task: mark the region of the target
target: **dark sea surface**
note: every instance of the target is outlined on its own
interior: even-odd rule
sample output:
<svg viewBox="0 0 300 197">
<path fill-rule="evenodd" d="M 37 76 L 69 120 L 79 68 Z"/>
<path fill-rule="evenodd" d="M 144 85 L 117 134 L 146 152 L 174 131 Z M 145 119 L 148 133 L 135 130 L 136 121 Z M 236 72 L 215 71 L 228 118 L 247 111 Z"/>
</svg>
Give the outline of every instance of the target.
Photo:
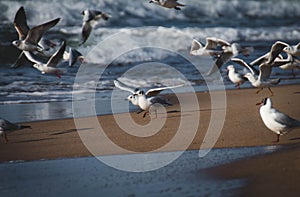
<svg viewBox="0 0 300 197">
<path fill-rule="evenodd" d="M 98 114 L 111 113 L 110 104 L 111 94 L 114 89 L 113 79 L 118 79 L 130 85 L 138 87 L 173 85 L 183 84 L 194 87 L 196 91 L 206 91 L 209 85 L 218 87 L 223 84 L 227 90 L 234 87 L 226 76 L 226 68 L 229 63 L 221 67 L 221 77 L 203 78 L 201 74 L 208 71 L 212 64 L 212 60 L 199 57 L 190 57 L 189 52 L 193 38 L 205 42 L 205 38 L 209 36 L 217 37 L 230 42 L 237 42 L 244 46 L 252 46 L 255 50 L 249 57 L 239 56 L 249 62 L 269 51 L 271 46 L 275 41 L 280 40 L 293 45 L 300 41 L 300 2 L 296 0 L 279 1 L 275 0 L 213 0 L 209 1 L 195 0 L 181 0 L 186 6 L 180 11 L 162 8 L 143 0 L 104 0 L 100 1 L 92 0 L 83 1 L 79 0 L 55 1 L 19 1 L 0 1 L 0 103 L 0 116 L 15 122 L 72 117 L 72 101 L 77 100 L 84 102 L 90 99 L 89 94 L 95 94 Z M 13 26 L 13 20 L 16 12 L 20 6 L 24 6 L 30 28 L 60 16 L 61 21 L 44 36 L 58 43 L 65 39 L 69 47 L 75 48 L 86 56 L 86 62 L 82 64 L 77 63 L 74 67 L 69 68 L 65 62 L 59 65 L 67 70 L 61 79 L 53 75 L 43 75 L 28 63 L 19 68 L 10 69 L 20 52 L 10 43 L 17 39 L 17 33 Z M 112 15 L 108 21 L 100 21 L 85 44 L 79 47 L 82 22 L 82 11 L 87 8 L 100 10 Z M 300 71 L 294 79 L 290 70 L 282 70 L 278 68 L 273 71 L 272 78 L 282 78 L 282 84 L 294 84 L 300 82 Z M 129 93 L 117 90 L 119 94 L 112 99 L 120 100 L 126 98 Z M 190 88 L 181 87 L 176 92 L 188 92 Z M 237 65 L 237 69 L 244 73 L 248 70 Z M 241 87 L 250 87 L 249 82 Z M 120 112 L 128 109 L 127 104 Z"/>
</svg>

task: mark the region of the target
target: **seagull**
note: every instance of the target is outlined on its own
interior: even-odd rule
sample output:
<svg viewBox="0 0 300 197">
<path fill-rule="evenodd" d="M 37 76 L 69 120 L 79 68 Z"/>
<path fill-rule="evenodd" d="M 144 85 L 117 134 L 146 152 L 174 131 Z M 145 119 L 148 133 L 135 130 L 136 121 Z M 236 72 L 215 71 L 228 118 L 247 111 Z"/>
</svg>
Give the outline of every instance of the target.
<svg viewBox="0 0 300 197">
<path fill-rule="evenodd" d="M 234 87 L 237 87 L 239 89 L 240 89 L 240 85 L 241 85 L 245 82 L 246 78 L 241 74 L 236 72 L 235 69 L 236 68 L 232 65 L 229 65 L 227 68 L 228 72 L 228 76 L 231 82 L 237 85 Z"/>
<path fill-rule="evenodd" d="M 30 30 L 28 25 L 27 23 L 27 19 L 23 5 L 22 7 L 20 7 L 15 16 L 14 23 L 15 29 L 17 30 L 19 38 L 19 40 L 24 40 L 28 34 L 29 30 Z M 37 46 L 39 50 L 43 50 L 43 53 L 55 47 L 56 45 L 55 43 L 49 40 L 42 37 Z M 23 65 L 26 60 L 26 56 L 24 53 L 24 51 L 22 51 L 19 56 L 15 62 L 11 67 L 12 68 L 16 68 L 22 65 Z"/>
<path fill-rule="evenodd" d="M 146 97 L 146 95 L 144 91 L 142 90 L 138 90 L 136 94 L 133 94 L 137 96 L 137 101 L 138 105 L 141 109 L 145 111 L 144 115 L 143 113 L 143 119 L 150 112 L 149 110 L 151 106 L 155 106 L 155 104 L 158 104 L 166 106 L 170 106 L 173 105 L 166 100 L 160 97 L 156 96 Z M 155 109 L 155 117 L 157 117 L 157 114 Z"/>
<path fill-rule="evenodd" d="M 11 43 L 18 48 L 23 51 L 32 51 L 43 52 L 44 48 L 38 44 L 40 41 L 45 32 L 47 31 L 54 26 L 59 22 L 60 18 L 57 18 L 48 22 L 34 27 L 30 29 L 29 28 L 27 24 L 25 12 L 23 7 L 21 7 L 17 12 L 14 21 L 14 26 L 19 36 L 19 40 L 16 40 Z"/>
<path fill-rule="evenodd" d="M 32 66 L 42 72 L 42 74 L 53 74 L 57 76 L 59 78 L 61 78 L 61 74 L 65 73 L 64 72 L 64 70 L 55 67 L 62 61 L 64 52 L 65 52 L 66 44 L 64 41 L 63 43 L 59 50 L 51 56 L 47 63 L 45 63 L 37 61 L 36 60 L 35 64 Z"/>
<path fill-rule="evenodd" d="M 78 60 L 81 63 L 85 62 L 84 61 L 84 57 L 78 50 L 71 48 L 69 48 L 69 52 L 65 51 L 63 55 L 63 60 L 68 61 L 70 67 L 72 67 Z"/>
<path fill-rule="evenodd" d="M 242 47 L 240 44 L 236 43 L 230 43 L 224 40 L 217 38 L 217 42 L 220 46 L 222 50 L 222 52 L 216 59 L 213 66 L 210 70 L 206 75 L 210 75 L 217 71 L 219 69 L 232 58 L 233 58 L 240 54 L 241 53 L 245 56 L 249 56 L 252 51 L 254 50 L 253 47 Z"/>
<path fill-rule="evenodd" d="M 300 57 L 300 42 L 296 45 L 292 46 L 286 45 L 288 46 L 284 47 L 283 51 L 295 57 Z"/>
<path fill-rule="evenodd" d="M 193 40 L 192 45 L 190 50 L 190 54 L 192 55 L 199 56 L 214 56 L 216 57 L 221 55 L 223 51 L 221 50 L 217 50 L 218 44 L 219 39 L 212 37 L 207 37 L 206 39 L 206 43 L 204 46 L 204 44 L 200 42 L 195 39 Z"/>
<path fill-rule="evenodd" d="M 149 108 L 156 103 L 158 103 L 164 105 L 172 105 L 166 99 L 156 96 L 163 90 L 175 88 L 183 86 L 183 84 L 175 86 L 163 87 L 152 88 L 146 91 L 146 94 L 144 90 L 138 88 L 134 88 L 126 85 L 118 80 L 114 80 L 114 83 L 116 87 L 122 90 L 127 91 L 131 93 L 127 98 L 133 105 L 139 106 L 142 110 L 146 111 L 143 116 L 144 118 L 148 112 L 149 114 Z"/>
<path fill-rule="evenodd" d="M 146 96 L 156 96 L 162 91 L 167 89 L 171 89 L 181 87 L 185 84 L 181 84 L 179 85 L 173 86 L 157 87 L 149 89 L 146 92 L 143 90 L 144 91 Z M 114 83 L 116 87 L 122 90 L 127 91 L 134 95 L 138 93 L 141 89 L 137 88 L 129 87 L 131 86 L 126 85 L 118 80 L 114 80 Z"/>
<path fill-rule="evenodd" d="M 92 30 L 96 25 L 98 21 L 102 18 L 104 20 L 108 20 L 111 16 L 107 14 L 100 11 L 95 10 L 91 10 L 87 9 L 81 13 L 83 16 L 82 34 L 81 42 L 80 45 L 84 44 L 88 38 Z"/>
<path fill-rule="evenodd" d="M 300 69 L 300 62 L 291 55 L 292 54 L 287 53 L 287 58 L 285 59 L 275 59 L 274 64 L 277 65 L 278 63 L 278 67 L 284 70 L 292 70 L 292 74 L 295 79 L 296 74 L 295 76 L 294 69 Z"/>
<path fill-rule="evenodd" d="M 173 8 L 177 10 L 181 10 L 182 9 L 178 6 L 185 6 L 185 5 L 178 2 L 178 0 L 150 0 L 149 3 L 153 3 L 166 8 L 171 8 L 171 9 Z"/>
<path fill-rule="evenodd" d="M 251 73 L 247 73 L 243 76 L 247 78 L 254 87 L 261 88 L 255 93 L 258 94 L 264 88 L 268 88 L 271 94 L 272 97 L 273 95 L 273 93 L 270 87 L 270 86 L 275 85 L 277 85 L 280 81 L 280 79 L 279 78 L 275 79 L 269 79 L 270 75 L 272 71 L 272 66 L 268 66 L 268 65 L 264 63 L 259 66 L 259 74 L 260 75 L 256 76 L 256 72 L 252 67 L 252 66 L 247 64 L 246 62 L 241 59 L 237 58 L 233 58 L 230 60 L 249 69 Z"/>
<path fill-rule="evenodd" d="M 277 134 L 277 141 L 275 142 L 279 142 L 280 135 L 286 134 L 287 133 L 293 129 L 300 128 L 300 121 L 296 120 L 281 112 L 272 107 L 272 102 L 270 98 L 265 98 L 259 103 L 256 104 L 260 106 L 260 115 L 266 127 L 272 131 Z"/>
<path fill-rule="evenodd" d="M 17 130 L 25 129 L 26 128 L 30 128 L 31 130 L 31 127 L 29 126 L 25 126 L 14 124 L 10 122 L 9 121 L 2 118 L 0 118 L 0 133 L 4 138 L 6 144 L 8 142 L 7 133 Z"/>
</svg>

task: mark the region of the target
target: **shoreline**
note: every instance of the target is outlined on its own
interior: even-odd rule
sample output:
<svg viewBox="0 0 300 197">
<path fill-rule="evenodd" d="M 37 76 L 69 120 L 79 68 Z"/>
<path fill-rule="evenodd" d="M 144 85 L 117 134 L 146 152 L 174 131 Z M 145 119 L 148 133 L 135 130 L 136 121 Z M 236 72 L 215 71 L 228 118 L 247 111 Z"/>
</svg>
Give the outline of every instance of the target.
<svg viewBox="0 0 300 197">
<path fill-rule="evenodd" d="M 78 118 L 82 124 L 80 128 L 76 128 L 73 118 L 27 122 L 21 124 L 33 126 L 31 130 L 29 129 L 17 131 L 8 134 L 9 143 L 6 145 L 1 138 L 0 145 L 0 162 L 18 160 L 32 160 L 87 156 L 91 156 L 91 154 L 82 141 L 79 134 L 91 134 L 96 132 L 98 126 L 91 122 L 91 117 Z M 255 89 L 250 89 L 230 90 L 226 90 L 227 100 L 226 116 L 223 128 L 217 141 L 213 148 L 221 148 L 274 145 L 276 135 L 265 127 L 261 121 L 256 103 L 269 94 L 268 90 L 264 90 L 259 94 L 255 95 Z M 106 129 L 105 134 L 116 144 L 125 149 L 125 151 L 119 150 L 113 150 L 105 147 L 101 150 L 97 151 L 97 155 L 124 154 L 128 150 L 132 152 L 149 152 L 147 151 L 159 152 L 159 148 L 170 142 L 176 133 L 181 116 L 191 117 L 198 112 L 193 110 L 181 112 L 177 104 L 167 109 L 168 114 L 158 113 L 162 118 L 166 118 L 166 122 L 163 128 L 159 132 L 152 136 L 148 137 L 137 137 L 123 131 L 116 123 L 113 115 L 109 115 L 97 116 L 102 127 Z M 297 106 L 300 96 L 300 85 L 290 85 L 286 86 L 280 86 L 272 88 L 275 94 L 272 98 L 274 107 L 294 118 L 299 119 L 300 113 Z M 206 92 L 196 93 L 198 99 L 200 110 L 200 123 L 193 139 L 187 149 L 192 150 L 197 150 L 201 148 L 211 148 L 213 147 L 206 147 L 203 141 L 210 121 L 211 111 L 210 95 Z M 282 136 L 279 144 L 289 144 L 300 143 L 300 133 L 296 130 Z M 137 124 L 146 125 L 150 122 L 150 117 L 142 119 L 142 114 L 137 114 L 131 111 L 130 116 Z M 178 142 L 163 150 L 170 151 L 185 150 L 182 143 Z M 128 113 L 116 114 L 122 120 L 126 121 L 128 117 Z M 174 95 L 164 95 L 173 103 L 178 102 Z M 182 98 L 189 102 L 190 93 L 181 93 Z M 258 128 L 253 129 L 250 125 L 254 125 Z M 184 138 L 185 132 L 179 137 Z M 106 143 L 103 139 L 100 143 Z M 64 149 L 63 153 L 59 148 Z M 92 139 L 89 139 L 93 145 Z"/>
<path fill-rule="evenodd" d="M 104 132 L 108 138 L 99 137 L 98 125 L 93 122 L 91 117 L 79 118 L 80 124 L 75 127 L 74 119 L 70 118 L 66 119 L 29 122 L 22 124 L 32 126 L 32 130 L 28 129 L 18 131 L 8 134 L 9 143 L 5 145 L 3 139 L 0 143 L 0 163 L 2 170 L 9 169 L 8 175 L 14 177 L 19 175 L 9 172 L 22 171 L 25 180 L 43 179 L 46 185 L 53 180 L 44 177 L 45 164 L 48 168 L 49 177 L 54 177 L 59 186 L 65 184 L 65 178 L 70 181 L 70 177 L 80 179 L 89 172 L 91 176 L 100 177 L 104 174 L 88 170 L 87 161 L 94 161 L 93 170 L 97 167 L 116 178 L 112 178 L 110 184 L 115 185 L 112 189 L 97 185 L 97 190 L 92 186 L 89 192 L 113 194 L 116 188 L 128 192 L 128 187 L 134 188 L 132 192 L 138 192 L 139 187 L 152 187 L 151 182 L 142 182 L 137 187 L 137 181 L 128 183 L 128 179 L 135 180 L 135 176 L 141 176 L 141 180 L 145 180 L 144 173 L 130 173 L 116 170 L 93 158 L 87 147 L 94 149 L 95 155 L 108 156 L 112 155 L 127 156 L 129 150 L 133 153 L 154 152 L 162 152 L 160 148 L 172 141 L 176 133 L 181 116 L 186 117 L 188 121 L 191 116 L 200 112 L 200 123 L 196 133 L 186 150 L 198 150 L 205 147 L 204 139 L 212 111 L 221 109 L 211 109 L 210 96 L 207 92 L 196 93 L 199 103 L 200 111 L 193 109 L 185 111 L 178 110 L 178 104 L 167 109 L 168 113 L 158 113 L 159 117 L 167 119 L 161 131 L 150 136 L 142 137 L 133 136 L 123 131 L 116 123 L 113 115 L 106 115 L 94 117 L 106 130 Z M 199 194 L 197 189 L 193 188 L 194 184 L 204 185 L 214 183 L 218 185 L 229 183 L 223 192 L 229 192 L 234 196 L 272 195 L 277 196 L 288 195 L 293 196 L 299 193 L 300 151 L 300 128 L 282 136 L 279 143 L 273 143 L 277 135 L 267 129 L 260 118 L 258 111 L 259 107 L 254 105 L 270 93 L 266 89 L 257 96 L 254 88 L 250 89 L 232 90 L 226 90 L 227 99 L 226 116 L 223 128 L 211 152 L 220 152 L 222 159 L 230 162 L 212 167 L 201 169 L 196 164 L 204 162 L 206 157 L 200 158 L 197 152 L 191 152 L 198 157 L 190 170 L 189 163 L 189 158 L 181 157 L 166 168 L 161 168 L 148 174 L 154 177 L 160 171 L 160 175 L 170 181 L 164 181 L 165 187 L 175 191 L 177 173 L 169 174 L 168 168 L 172 166 L 179 171 L 188 172 L 180 174 L 180 180 L 185 180 L 177 187 L 187 187 L 188 192 Z M 275 94 L 272 98 L 274 107 L 294 118 L 300 119 L 299 101 L 300 95 L 300 85 L 290 85 L 271 88 Z M 139 125 L 149 125 L 150 117 L 143 119 L 141 114 L 133 112 L 115 115 L 121 120 L 126 121 L 129 116 Z M 256 152 L 248 156 L 243 156 L 237 159 L 229 153 L 236 152 L 242 152 L 240 148 L 251 147 L 258 148 L 263 152 Z M 168 146 L 164 151 L 172 151 L 185 150 L 184 145 L 180 140 Z M 179 136 L 179 139 L 185 139 L 192 129 L 193 122 L 191 120 L 191 130 L 187 130 Z M 189 105 L 190 93 L 179 94 Z M 124 149 L 112 149 L 108 142 L 113 142 Z M 178 100 L 173 95 L 166 95 L 174 104 Z M 22 166 L 28 166 L 30 177 L 22 170 Z M 67 169 L 79 175 L 65 174 L 63 169 Z M 178 164 L 178 160 L 185 161 L 185 165 Z M 54 165 L 53 173 L 58 175 L 52 176 L 52 165 Z M 35 166 L 39 166 L 38 170 L 35 174 Z M 78 187 L 70 187 L 72 191 Z M 9 180 L 15 182 L 15 177 Z M 57 190 L 61 192 L 69 192 L 64 190 Z M 145 134 L 137 130 L 138 134 Z M 123 179 L 116 179 L 122 175 Z M 229 185 L 234 182 L 238 185 Z M 74 165 L 71 169 L 68 165 Z M 125 125 L 132 125 L 125 122 Z M 26 161 L 33 161 L 31 164 Z"/>
</svg>

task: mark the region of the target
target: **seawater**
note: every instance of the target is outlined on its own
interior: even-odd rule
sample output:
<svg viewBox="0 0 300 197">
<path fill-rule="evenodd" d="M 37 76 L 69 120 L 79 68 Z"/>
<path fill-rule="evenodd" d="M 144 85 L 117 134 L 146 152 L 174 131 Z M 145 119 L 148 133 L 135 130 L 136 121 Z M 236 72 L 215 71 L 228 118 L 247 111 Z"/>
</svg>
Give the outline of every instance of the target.
<svg viewBox="0 0 300 197">
<path fill-rule="evenodd" d="M 261 1 L 257 0 L 214 0 L 210 1 L 188 0 L 179 1 L 187 5 L 180 11 L 165 9 L 142 0 L 125 1 L 121 0 L 91 0 L 87 1 L 71 0 L 63 2 L 57 1 L 19 1 L 1 1 L 0 28 L 0 117 L 6 118 L 12 121 L 25 121 L 66 117 L 71 117 L 70 107 L 74 98 L 84 101 L 88 100 L 88 94 L 95 93 L 95 99 L 109 101 L 114 88 L 113 79 L 119 79 L 130 85 L 138 87 L 165 86 L 183 84 L 189 86 L 196 87 L 196 91 L 206 91 L 208 85 L 224 83 L 225 88 L 234 88 L 226 76 L 226 63 L 221 70 L 221 77 L 208 79 L 204 79 L 201 74 L 209 70 L 212 64 L 212 60 L 189 56 L 189 51 L 193 38 L 205 42 L 205 38 L 209 36 L 219 37 L 229 42 L 237 42 L 244 46 L 252 46 L 255 50 L 249 57 L 238 56 L 249 62 L 264 54 L 270 50 L 271 44 L 278 40 L 297 45 L 300 39 L 300 27 L 298 19 L 300 15 L 300 2 L 293 0 L 280 1 L 272 0 Z M 59 24 L 46 33 L 46 37 L 58 43 L 65 39 L 69 47 L 75 48 L 86 56 L 86 63 L 78 64 L 71 68 L 61 63 L 60 67 L 66 68 L 67 72 L 59 79 L 55 76 L 43 75 L 29 64 L 16 69 L 10 68 L 20 52 L 10 43 L 17 38 L 17 33 L 13 26 L 13 20 L 16 12 L 20 6 L 24 6 L 28 21 L 30 27 L 43 23 L 57 17 L 61 18 Z M 82 22 L 81 11 L 88 8 L 100 10 L 113 16 L 107 21 L 100 21 L 85 44 L 79 47 Z M 290 71 L 274 69 L 272 77 L 281 77 L 283 84 L 299 83 L 299 77 L 293 78 Z M 53 114 L 26 116 L 26 114 L 38 114 L 35 108 L 39 108 L 43 114 Z M 126 92 L 113 99 L 123 99 L 127 97 Z M 63 108 L 58 112 L 53 113 L 56 105 Z M 247 69 L 236 66 L 243 74 Z M 21 113 L 20 118 L 16 118 L 15 111 Z M 182 88 L 178 92 L 184 92 L 190 89 Z M 37 103 L 38 107 L 27 107 Z M 109 113 L 109 107 L 102 110 Z M 249 83 L 242 86 L 249 87 Z M 24 108 L 28 109 L 23 112 Z"/>
</svg>

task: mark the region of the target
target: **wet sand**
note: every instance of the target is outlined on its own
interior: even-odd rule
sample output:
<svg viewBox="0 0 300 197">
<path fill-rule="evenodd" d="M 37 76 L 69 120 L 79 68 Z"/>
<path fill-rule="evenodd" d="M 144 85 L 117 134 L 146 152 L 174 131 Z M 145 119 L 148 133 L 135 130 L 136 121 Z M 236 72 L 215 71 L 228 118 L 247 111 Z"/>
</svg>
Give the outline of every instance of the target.
<svg viewBox="0 0 300 197">
<path fill-rule="evenodd" d="M 75 121 L 81 125 L 76 127 L 73 119 L 42 121 L 23 123 L 25 125 L 30 125 L 32 129 L 16 131 L 8 135 L 9 143 L 5 145 L 3 139 L 0 143 L 0 162 L 15 160 L 33 160 L 88 156 L 92 155 L 81 141 L 79 134 L 84 137 L 84 142 L 93 145 L 101 144 L 101 148 L 96 149 L 96 155 L 124 154 L 128 151 L 137 152 L 157 151 L 167 143 L 171 141 L 176 134 L 181 117 L 187 117 L 188 124 L 193 128 L 194 124 L 192 117 L 199 112 L 190 108 L 183 110 L 176 104 L 177 100 L 173 95 L 167 95 L 171 102 L 176 103 L 171 107 L 167 109 L 168 113 L 158 113 L 158 119 L 166 117 L 166 123 L 159 132 L 147 137 L 137 137 L 124 132 L 116 123 L 112 115 L 106 115 L 97 117 L 107 137 L 122 149 L 111 149 L 106 139 L 97 138 L 99 131 L 98 125 L 92 122 L 92 118 L 80 118 Z M 203 140 L 207 130 L 212 112 L 217 111 L 223 112 L 226 108 L 226 116 L 223 128 L 214 148 L 275 145 L 276 135 L 265 127 L 258 113 L 259 106 L 254 105 L 270 93 L 264 89 L 259 95 L 255 94 L 256 89 L 243 89 L 239 90 L 226 90 L 227 107 L 211 109 L 211 102 L 209 92 L 197 93 L 200 111 L 200 124 L 188 149 L 192 149 L 207 148 Z M 262 193 L 272 191 L 275 195 L 277 190 L 293 193 L 299 190 L 300 157 L 299 158 L 300 130 L 298 129 L 286 135 L 281 136 L 279 144 L 289 147 L 277 153 L 251 158 L 209 170 L 220 178 L 231 179 L 244 177 L 249 178 L 250 182 L 241 192 L 246 194 Z M 271 88 L 275 93 L 272 98 L 274 107 L 296 119 L 300 119 L 299 101 L 300 97 L 300 85 L 289 85 Z M 142 114 L 133 113 L 130 114 L 136 123 L 144 125 L 149 123 L 150 117 L 142 118 Z M 180 142 L 169 145 L 164 151 L 184 150 L 184 144 Z M 184 102 L 189 103 L 190 93 L 180 95 Z M 122 120 L 126 120 L 128 113 L 117 115 Z M 180 134 L 182 139 L 190 134 L 187 128 L 186 133 Z M 222 92 L 215 92 L 216 95 Z"/>
</svg>

